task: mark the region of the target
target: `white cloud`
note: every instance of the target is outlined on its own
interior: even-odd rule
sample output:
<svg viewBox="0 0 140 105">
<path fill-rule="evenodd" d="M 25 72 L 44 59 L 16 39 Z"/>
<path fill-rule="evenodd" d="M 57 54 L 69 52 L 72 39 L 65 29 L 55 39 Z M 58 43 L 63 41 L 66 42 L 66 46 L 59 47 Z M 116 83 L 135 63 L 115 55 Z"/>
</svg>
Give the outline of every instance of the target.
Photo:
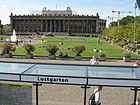
<svg viewBox="0 0 140 105">
<path fill-rule="evenodd" d="M 6 5 L 0 5 L 0 8 L 6 8 Z"/>
</svg>

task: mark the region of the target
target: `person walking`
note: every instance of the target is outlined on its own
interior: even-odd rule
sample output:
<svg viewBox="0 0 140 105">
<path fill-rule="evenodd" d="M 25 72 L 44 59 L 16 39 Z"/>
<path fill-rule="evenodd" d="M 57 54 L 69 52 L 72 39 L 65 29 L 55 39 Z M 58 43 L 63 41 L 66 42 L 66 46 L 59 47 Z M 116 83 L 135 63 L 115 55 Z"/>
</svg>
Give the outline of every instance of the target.
<svg viewBox="0 0 140 105">
<path fill-rule="evenodd" d="M 90 58 L 90 64 L 93 65 L 99 65 L 98 60 L 97 62 L 97 57 L 95 56 L 93 56 L 91 60 Z"/>
<path fill-rule="evenodd" d="M 136 66 L 140 67 L 140 61 L 136 61 L 136 63 L 132 66 Z"/>
<path fill-rule="evenodd" d="M 136 102 L 136 104 L 132 103 L 134 104 L 130 104 L 132 105 L 140 105 L 140 98 L 139 96 Z"/>
<path fill-rule="evenodd" d="M 103 86 L 98 86 L 94 91 L 95 97 L 95 101 L 96 105 L 101 105 L 101 101 L 100 92 L 103 88 Z"/>
</svg>

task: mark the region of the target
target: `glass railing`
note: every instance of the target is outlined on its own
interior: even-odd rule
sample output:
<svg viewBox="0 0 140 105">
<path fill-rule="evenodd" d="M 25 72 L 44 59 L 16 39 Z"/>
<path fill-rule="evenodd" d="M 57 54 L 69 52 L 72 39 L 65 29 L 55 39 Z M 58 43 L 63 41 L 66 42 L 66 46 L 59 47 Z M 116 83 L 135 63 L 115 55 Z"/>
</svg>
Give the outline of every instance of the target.
<svg viewBox="0 0 140 105">
<path fill-rule="evenodd" d="M 16 77 L 15 81 L 16 80 L 19 81 L 32 82 L 36 82 L 55 83 L 74 84 L 82 85 L 84 84 L 89 85 L 87 84 L 93 85 L 97 85 L 102 84 L 107 85 L 107 84 L 112 85 L 110 84 L 115 85 L 115 81 L 117 85 L 123 85 L 123 83 L 127 84 L 130 82 L 134 85 L 139 85 L 140 74 L 140 70 L 138 67 L 132 66 L 108 66 L 100 65 L 96 66 L 86 65 L 73 65 L 55 64 L 35 64 L 17 63 L 2 63 L 1 61 L 0 66 L 0 79 L 3 80 L 10 80 L 10 77 L 12 81 L 15 75 Z M 126 82 L 127 79 L 127 83 Z M 134 82 L 135 80 L 135 84 Z"/>
</svg>

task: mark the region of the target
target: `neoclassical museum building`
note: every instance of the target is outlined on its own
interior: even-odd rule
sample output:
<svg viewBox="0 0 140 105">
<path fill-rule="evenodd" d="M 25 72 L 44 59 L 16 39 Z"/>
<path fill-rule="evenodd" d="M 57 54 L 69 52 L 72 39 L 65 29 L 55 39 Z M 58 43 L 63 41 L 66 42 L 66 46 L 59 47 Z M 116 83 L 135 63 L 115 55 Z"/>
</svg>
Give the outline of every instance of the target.
<svg viewBox="0 0 140 105">
<path fill-rule="evenodd" d="M 11 26 L 12 30 L 15 29 L 17 33 L 18 32 L 43 32 L 45 33 L 50 32 L 73 33 L 98 33 L 102 32 L 102 31 L 106 26 L 106 20 L 100 18 L 99 14 L 97 12 L 96 16 L 81 15 L 73 14 L 73 12 L 70 7 L 66 7 L 68 8 L 65 10 L 50 10 L 45 7 L 44 7 L 40 14 L 22 15 L 14 15 L 12 12 L 10 16 Z"/>
</svg>

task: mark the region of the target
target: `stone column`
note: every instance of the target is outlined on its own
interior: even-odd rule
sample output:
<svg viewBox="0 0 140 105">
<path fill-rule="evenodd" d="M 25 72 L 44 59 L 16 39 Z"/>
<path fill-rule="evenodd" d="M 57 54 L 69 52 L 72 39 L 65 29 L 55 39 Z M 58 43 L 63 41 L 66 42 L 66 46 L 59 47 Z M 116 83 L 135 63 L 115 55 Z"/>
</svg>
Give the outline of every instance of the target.
<svg viewBox="0 0 140 105">
<path fill-rule="evenodd" d="M 54 20 L 54 32 L 56 32 L 56 20 Z"/>
<path fill-rule="evenodd" d="M 83 34 L 84 29 L 83 20 L 81 20 L 81 24 L 82 26 L 81 29 L 82 27 L 81 31 Z"/>
<path fill-rule="evenodd" d="M 26 25 L 24 25 L 24 32 L 26 32 Z"/>
<path fill-rule="evenodd" d="M 91 30 L 91 21 L 89 19 L 88 23 L 89 25 L 89 29 L 88 29 L 90 34 Z"/>
<path fill-rule="evenodd" d="M 45 31 L 46 33 L 48 28 L 47 20 L 46 18 L 45 26 L 46 24 Z"/>
<path fill-rule="evenodd" d="M 50 20 L 50 32 L 52 32 L 52 20 Z"/>
<path fill-rule="evenodd" d="M 58 20 L 55 21 L 56 28 L 56 32 L 58 32 Z"/>
<path fill-rule="evenodd" d="M 59 20 L 58 25 L 58 32 L 61 32 L 61 20 Z"/>
<path fill-rule="evenodd" d="M 87 31 L 89 34 L 89 21 L 87 19 Z"/>
<path fill-rule="evenodd" d="M 87 20 L 85 20 L 85 33 L 87 33 Z"/>
<path fill-rule="evenodd" d="M 74 30 L 73 25 L 74 27 L 73 20 L 69 20 L 69 24 L 71 25 L 68 25 L 72 27 L 69 27 L 69 30 L 72 32 L 74 32 L 73 28 Z"/>
<path fill-rule="evenodd" d="M 63 20 L 63 32 L 67 31 L 65 29 L 65 20 Z"/>
<path fill-rule="evenodd" d="M 31 20 L 28 20 L 28 25 L 27 23 L 28 31 L 29 33 L 30 29 L 29 31 L 30 28 L 30 23 L 29 25 L 30 21 Z"/>
<path fill-rule="evenodd" d="M 93 33 L 93 20 L 91 20 L 91 33 Z"/>
<path fill-rule="evenodd" d="M 84 33 L 86 33 L 87 28 L 87 24 L 85 19 L 84 21 Z"/>
<path fill-rule="evenodd" d="M 70 20 L 68 20 L 68 33 L 70 33 L 71 29 L 70 28 L 71 24 L 70 26 Z"/>
<path fill-rule="evenodd" d="M 89 33 L 89 21 L 87 19 L 87 33 Z"/>
<path fill-rule="evenodd" d="M 50 32 L 50 20 L 48 20 L 47 24 L 48 22 L 48 32 Z"/>
<path fill-rule="evenodd" d="M 100 21 L 96 20 L 96 33 L 98 33 L 99 27 L 99 22 Z"/>
<path fill-rule="evenodd" d="M 40 24 L 41 28 L 40 30 L 42 33 L 43 29 L 43 23 L 42 25 L 43 21 L 42 19 L 40 23 L 42 24 Z"/>
</svg>

